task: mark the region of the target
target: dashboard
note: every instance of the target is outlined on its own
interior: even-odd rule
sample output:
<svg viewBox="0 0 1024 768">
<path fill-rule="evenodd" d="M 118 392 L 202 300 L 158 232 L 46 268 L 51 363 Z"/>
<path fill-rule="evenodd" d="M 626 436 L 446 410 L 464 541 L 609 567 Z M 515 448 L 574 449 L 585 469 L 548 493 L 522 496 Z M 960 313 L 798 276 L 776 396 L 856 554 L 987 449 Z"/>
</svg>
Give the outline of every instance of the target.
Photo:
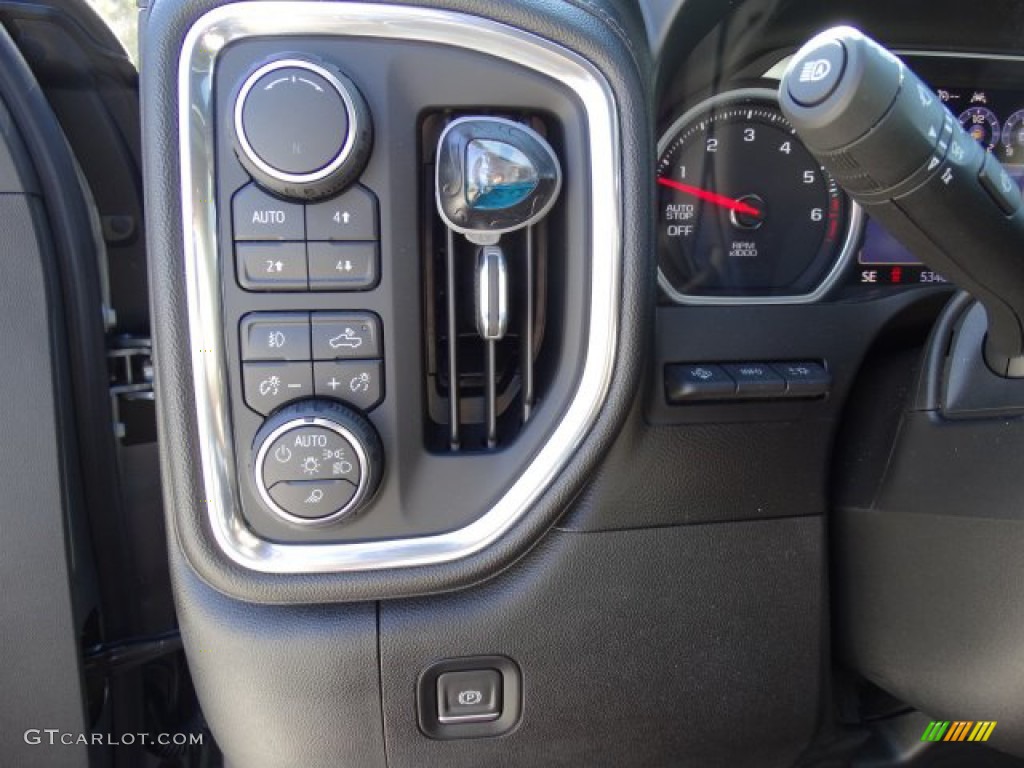
<svg viewBox="0 0 1024 768">
<path fill-rule="evenodd" d="M 863 214 L 805 148 L 778 107 L 778 79 L 789 60 L 783 52 L 764 78 L 733 87 L 727 82 L 696 103 L 686 104 L 663 132 L 657 146 L 659 284 L 668 302 L 702 305 L 805 303 L 870 296 L 882 285 L 887 289 L 947 283 L 944 276 L 920 262 L 880 225 Z M 1024 62 L 1007 57 L 915 51 L 904 53 L 904 58 L 932 87 L 940 99 L 979 144 L 1003 163 L 1019 186 L 1024 183 L 1024 93 L 1005 84 L 1021 82 Z"/>
<path fill-rule="evenodd" d="M 205 462 L 218 481 L 207 480 L 218 544 L 234 562 L 265 572 L 353 572 L 459 560 L 520 519 L 529 499 L 543 494 L 574 441 L 591 428 L 616 350 L 620 265 L 608 235 L 618 230 L 609 183 L 617 155 L 615 107 L 585 63 L 483 22 L 465 23 L 525 57 L 515 66 L 485 56 L 461 33 L 449 33 L 444 14 L 344 6 L 350 47 L 309 35 L 322 19 L 317 6 L 306 6 L 287 26 L 290 49 L 282 55 L 254 11 L 217 9 L 194 27 L 183 60 L 182 119 L 194 123 L 181 151 L 196 188 L 185 188 L 181 205 L 204 213 L 188 231 L 190 332 L 199 355 L 193 364 Z M 846 306 L 945 283 L 944 277 L 915 260 L 857 206 L 801 142 L 778 106 L 777 86 L 792 48 L 764 50 L 741 71 L 713 68 L 714 83 L 690 89 L 665 69 L 665 92 L 691 90 L 661 107 L 663 126 L 654 151 L 657 281 L 661 307 Z M 668 331 L 647 415 L 654 421 L 785 419 L 830 413 L 848 379 L 840 367 L 844 351 L 809 343 L 730 352 L 685 352 L 695 342 Z M 986 150 L 1011 163 L 1024 149 L 1024 101 L 1011 87 L 1024 70 L 1020 61 L 913 51 L 907 56 Z M 407 94 L 383 87 L 384 72 L 416 87 Z M 402 126 L 415 126 L 415 141 L 402 140 Z M 460 481 L 463 492 L 454 500 L 446 489 Z M 461 481 L 471 466 L 480 483 Z M 410 185 L 397 169 L 415 169 Z"/>
<path fill-rule="evenodd" d="M 798 139 L 776 96 L 782 72 L 799 46 L 822 28 L 853 23 L 905 57 L 947 108 L 936 131 L 956 121 L 1024 183 L 1024 65 L 1019 4 L 995 0 L 984 18 L 949 0 L 828 3 L 786 0 L 315 2 L 155 2 L 145 12 L 144 124 L 169 128 L 146 137 L 154 318 L 161 429 L 176 588 L 199 696 L 235 764 L 254 766 L 284 743 L 314 764 L 425 765 L 567 765 L 793 765 L 830 734 L 832 691 L 884 683 L 919 710 L 959 718 L 932 689 L 940 654 L 909 652 L 947 634 L 904 626 L 925 574 L 947 578 L 934 541 L 899 528 L 964 493 L 946 473 L 926 473 L 918 457 L 952 462 L 957 424 L 933 436 L 938 406 L 916 377 L 943 370 L 944 361 L 922 355 L 956 288 L 875 224 Z M 453 683 L 468 676 L 477 687 L 460 715 Z M 833 672 L 840 657 L 863 674 L 854 683 Z M 309 689 L 301 714 L 280 704 Z M 864 722 L 869 728 L 878 701 L 864 694 Z M 969 445 L 982 454 L 1000 440 L 976 439 Z M 894 495 L 892 516 L 875 508 Z"/>
</svg>

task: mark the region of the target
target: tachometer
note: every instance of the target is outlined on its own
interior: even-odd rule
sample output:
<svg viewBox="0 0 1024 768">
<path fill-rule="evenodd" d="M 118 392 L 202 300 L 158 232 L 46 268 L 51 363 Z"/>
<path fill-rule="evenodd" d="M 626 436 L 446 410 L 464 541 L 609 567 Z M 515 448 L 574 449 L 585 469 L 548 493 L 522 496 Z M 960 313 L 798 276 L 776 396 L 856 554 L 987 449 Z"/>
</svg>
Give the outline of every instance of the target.
<svg viewBox="0 0 1024 768">
<path fill-rule="evenodd" d="M 659 220 L 658 224 L 660 283 L 669 296 L 682 303 L 719 303 L 809 301 L 819 298 L 839 275 L 840 267 L 852 250 L 852 230 L 861 215 L 801 143 L 779 110 L 773 90 L 751 89 L 720 94 L 687 112 L 665 133 L 658 145 Z"/>
</svg>

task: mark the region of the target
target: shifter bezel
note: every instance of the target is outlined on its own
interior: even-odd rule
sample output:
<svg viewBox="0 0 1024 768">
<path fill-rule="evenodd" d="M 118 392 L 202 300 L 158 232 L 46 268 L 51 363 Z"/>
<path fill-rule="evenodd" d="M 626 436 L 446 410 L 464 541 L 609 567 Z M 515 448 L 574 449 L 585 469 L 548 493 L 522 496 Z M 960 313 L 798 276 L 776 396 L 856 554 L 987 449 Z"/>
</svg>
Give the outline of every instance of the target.
<svg viewBox="0 0 1024 768">
<path fill-rule="evenodd" d="M 477 553 L 496 542 L 522 518 L 551 484 L 597 419 L 609 386 L 617 354 L 619 297 L 622 268 L 617 174 L 619 166 L 618 122 L 614 100 L 605 79 L 585 60 L 556 45 L 510 27 L 461 14 L 385 6 L 350 4 L 329 7 L 318 3 L 242 3 L 214 10 L 199 20 L 188 35 L 180 61 L 180 121 L 185 252 L 192 347 L 205 351 L 193 356 L 199 443 L 210 528 L 215 542 L 229 558 L 246 569 L 270 573 L 319 573 L 376 570 L 451 562 Z M 247 460 L 234 449 L 243 444 L 237 431 L 239 421 L 250 417 L 229 405 L 237 401 L 231 386 L 232 344 L 220 331 L 224 309 L 220 296 L 225 256 L 218 237 L 224 222 L 211 149 L 217 145 L 210 116 L 219 57 L 246 39 L 328 34 L 351 38 L 439 44 L 470 52 L 485 49 L 503 62 L 532 70 L 567 89 L 583 112 L 588 163 L 580 185 L 584 195 L 587 248 L 580 250 L 584 279 L 579 282 L 582 303 L 572 313 L 571 322 L 581 336 L 579 366 L 561 385 L 572 389 L 563 409 L 548 408 L 549 423 L 537 448 L 525 457 L 521 473 L 468 522 L 430 535 L 337 542 L 284 543 L 253 531 L 241 508 L 246 489 L 237 468 Z M 401 457 L 403 448 L 394 443 L 394 432 L 381 428 L 386 449 Z M 270 309 L 298 308 L 280 303 Z M 394 359 L 385 362 L 393 372 Z"/>
</svg>

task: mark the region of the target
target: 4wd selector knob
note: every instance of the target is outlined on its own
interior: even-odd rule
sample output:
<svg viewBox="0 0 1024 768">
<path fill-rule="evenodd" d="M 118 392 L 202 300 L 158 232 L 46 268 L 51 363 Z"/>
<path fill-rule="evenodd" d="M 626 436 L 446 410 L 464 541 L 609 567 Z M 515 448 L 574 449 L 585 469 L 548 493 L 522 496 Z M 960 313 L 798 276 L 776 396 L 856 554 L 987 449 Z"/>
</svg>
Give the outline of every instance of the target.
<svg viewBox="0 0 1024 768">
<path fill-rule="evenodd" d="M 259 184 L 283 196 L 302 199 L 316 199 L 330 196 L 354 181 L 362 171 L 368 158 L 372 142 L 371 118 L 365 100 L 350 79 L 329 64 L 297 58 L 285 58 L 262 65 L 245 80 L 235 103 L 234 125 L 240 161 Z"/>
<path fill-rule="evenodd" d="M 254 440 L 254 468 L 256 486 L 263 501 L 275 514 L 292 523 L 304 525 L 322 525 L 341 521 L 356 513 L 375 493 L 382 473 L 383 450 L 375 428 L 360 414 L 339 404 L 313 400 L 287 407 L 268 420 Z"/>
</svg>

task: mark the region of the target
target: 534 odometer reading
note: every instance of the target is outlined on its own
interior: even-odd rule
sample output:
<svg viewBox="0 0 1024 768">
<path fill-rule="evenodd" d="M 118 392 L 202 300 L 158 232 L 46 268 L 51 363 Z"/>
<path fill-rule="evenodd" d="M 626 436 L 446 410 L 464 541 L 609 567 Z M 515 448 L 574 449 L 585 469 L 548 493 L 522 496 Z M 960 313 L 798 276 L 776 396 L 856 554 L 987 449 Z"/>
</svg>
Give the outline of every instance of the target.
<svg viewBox="0 0 1024 768">
<path fill-rule="evenodd" d="M 838 276 L 840 264 L 851 249 L 851 203 L 800 142 L 779 110 L 772 91 L 758 89 L 721 94 L 688 111 L 670 128 L 658 145 L 659 220 L 658 225 L 660 281 L 667 294 L 679 302 L 752 301 L 808 301 L 818 299 Z"/>
</svg>

